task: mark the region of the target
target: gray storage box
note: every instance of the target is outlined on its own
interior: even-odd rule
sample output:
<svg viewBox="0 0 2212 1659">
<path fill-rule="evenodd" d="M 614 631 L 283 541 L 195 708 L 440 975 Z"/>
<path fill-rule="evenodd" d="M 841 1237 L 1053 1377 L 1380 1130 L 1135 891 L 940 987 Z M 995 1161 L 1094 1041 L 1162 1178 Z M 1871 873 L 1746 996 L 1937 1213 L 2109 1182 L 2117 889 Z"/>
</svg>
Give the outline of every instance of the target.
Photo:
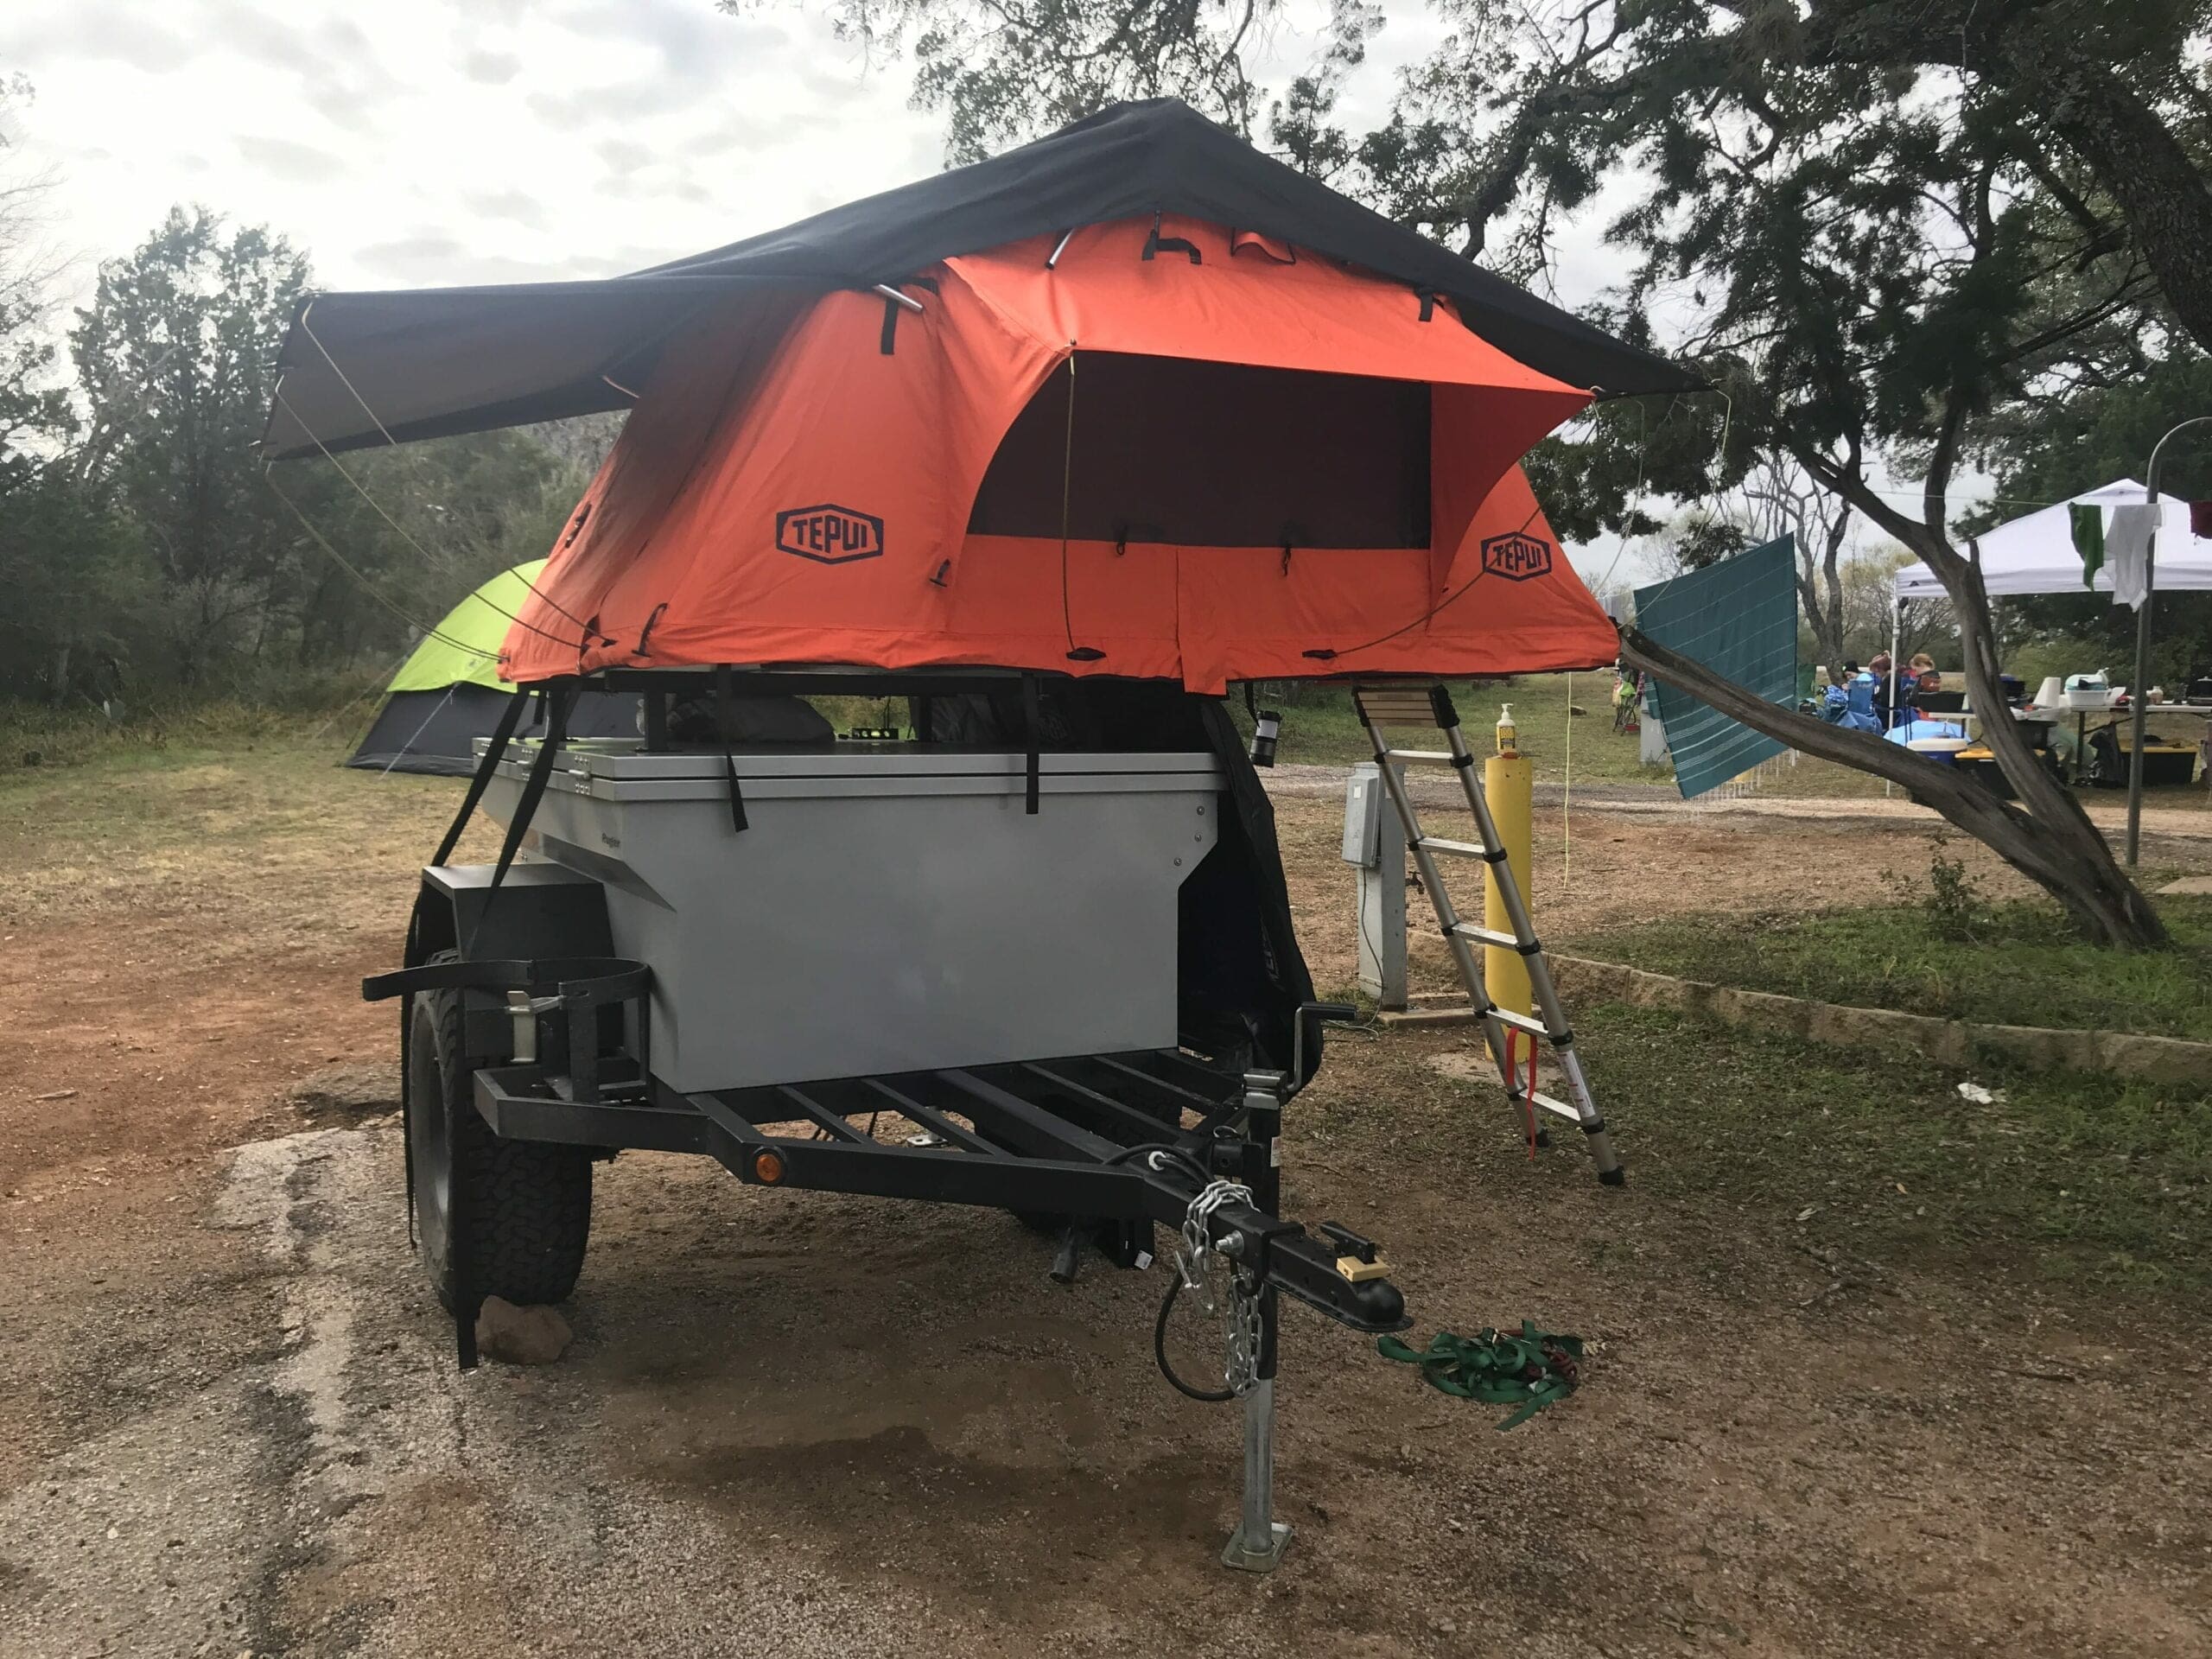
<svg viewBox="0 0 2212 1659">
<path fill-rule="evenodd" d="M 653 969 L 653 1070 L 671 1087 L 687 1091 L 1175 1046 L 1179 887 L 1216 842 L 1221 783 L 1215 758 L 1200 753 L 1048 754 L 1041 758 L 1040 812 L 1025 813 L 1025 756 L 912 745 L 842 743 L 835 749 L 736 754 L 749 828 L 734 831 L 721 753 L 639 753 L 636 744 L 611 740 L 575 745 L 563 754 L 533 820 L 537 855 L 604 883 L 615 951 Z M 487 813 L 505 823 L 518 802 L 531 751 L 505 760 L 484 800 Z"/>
</svg>

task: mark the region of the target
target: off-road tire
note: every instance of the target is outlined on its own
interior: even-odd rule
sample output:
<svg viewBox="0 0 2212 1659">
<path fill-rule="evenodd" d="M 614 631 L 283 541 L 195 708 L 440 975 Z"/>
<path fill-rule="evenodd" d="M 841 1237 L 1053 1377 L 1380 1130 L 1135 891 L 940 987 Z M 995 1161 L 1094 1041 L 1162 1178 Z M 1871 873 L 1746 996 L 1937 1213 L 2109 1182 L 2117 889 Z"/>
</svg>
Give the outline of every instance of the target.
<svg viewBox="0 0 2212 1659">
<path fill-rule="evenodd" d="M 414 1217 L 419 1258 L 442 1304 L 450 1312 L 455 1298 L 448 1226 L 450 1183 L 461 1181 L 470 1235 L 475 1293 L 524 1306 L 562 1302 L 570 1294 L 580 1274 L 588 1240 L 592 1198 L 592 1161 L 588 1151 L 570 1147 L 504 1139 L 493 1134 L 473 1103 L 473 1068 L 465 1058 L 462 992 L 449 989 L 415 994 L 410 1016 L 410 1132 L 414 1169 Z M 447 1169 L 446 1125 L 449 1116 L 458 1127 L 458 1169 Z M 455 960 L 454 952 L 432 956 L 431 962 Z"/>
</svg>

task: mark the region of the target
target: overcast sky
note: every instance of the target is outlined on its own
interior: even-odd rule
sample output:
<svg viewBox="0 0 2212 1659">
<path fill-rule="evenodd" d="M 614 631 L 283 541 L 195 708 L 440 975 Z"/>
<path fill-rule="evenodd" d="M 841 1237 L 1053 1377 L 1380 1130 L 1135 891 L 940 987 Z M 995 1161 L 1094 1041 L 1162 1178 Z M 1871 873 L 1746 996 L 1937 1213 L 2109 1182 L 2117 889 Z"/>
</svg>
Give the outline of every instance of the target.
<svg viewBox="0 0 2212 1659">
<path fill-rule="evenodd" d="M 908 108 L 912 73 L 905 61 L 867 66 L 855 48 L 835 41 L 818 9 L 779 8 L 734 20 L 706 0 L 0 0 L 0 72 L 28 74 L 36 99 L 17 124 L 15 163 L 51 175 L 50 241 L 64 264 L 62 298 L 87 298 L 99 260 L 127 251 L 176 203 L 194 203 L 276 230 L 312 257 L 319 288 L 388 288 L 607 276 L 722 244 L 940 168 L 943 118 Z M 1355 132 L 1382 118 L 1399 67 L 1433 48 L 1441 29 L 1425 7 L 1399 5 L 1347 92 L 1343 117 Z M 1260 67 L 1282 74 L 1304 66 L 1318 44 L 1325 0 L 1294 0 Z M 1612 276 L 1590 226 L 1563 253 L 1559 298 L 1586 300 Z M 1577 558 L 1596 578 L 1617 550 L 1609 543 Z"/>
<path fill-rule="evenodd" d="M 864 64 L 856 48 L 834 41 L 819 9 L 776 8 L 741 19 L 721 16 L 708 0 L 7 0 L 0 5 L 0 70 L 28 73 L 38 94 L 19 132 L 26 161 L 54 170 L 56 243 L 73 260 L 72 293 L 87 292 L 95 264 L 144 237 L 172 203 L 195 202 L 276 229 L 312 255 L 320 287 L 382 287 L 605 276 L 724 243 L 941 168 L 943 119 L 911 110 L 907 63 Z M 1384 107 L 1396 67 L 1434 41 L 1437 27 L 1421 8 L 1390 25 L 1351 95 L 1353 118 Z M 1294 5 L 1272 46 L 1276 60 L 1300 64 L 1311 54 L 1322 8 Z"/>
</svg>

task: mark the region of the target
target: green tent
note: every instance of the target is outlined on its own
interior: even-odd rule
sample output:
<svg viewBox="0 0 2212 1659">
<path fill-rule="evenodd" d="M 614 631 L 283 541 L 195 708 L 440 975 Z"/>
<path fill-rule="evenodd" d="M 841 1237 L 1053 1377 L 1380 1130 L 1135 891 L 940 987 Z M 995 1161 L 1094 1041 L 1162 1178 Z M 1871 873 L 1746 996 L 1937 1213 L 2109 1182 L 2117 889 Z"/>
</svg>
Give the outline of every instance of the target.
<svg viewBox="0 0 2212 1659">
<path fill-rule="evenodd" d="M 456 605 L 423 640 L 394 676 L 386 694 L 423 691 L 443 692 L 453 685 L 468 683 L 505 693 L 510 689 L 497 673 L 498 653 L 514 618 L 518 615 L 547 560 L 540 559 L 520 564 L 488 580 Z"/>
<path fill-rule="evenodd" d="M 493 731 L 514 690 L 498 675 L 498 652 L 546 561 L 540 558 L 498 574 L 467 596 L 438 622 L 393 676 L 376 718 L 346 766 L 377 771 L 466 776 L 474 769 L 474 740 Z M 638 734 L 636 696 L 587 691 L 581 695 L 569 722 L 570 734 L 580 736 L 633 736 Z"/>
</svg>

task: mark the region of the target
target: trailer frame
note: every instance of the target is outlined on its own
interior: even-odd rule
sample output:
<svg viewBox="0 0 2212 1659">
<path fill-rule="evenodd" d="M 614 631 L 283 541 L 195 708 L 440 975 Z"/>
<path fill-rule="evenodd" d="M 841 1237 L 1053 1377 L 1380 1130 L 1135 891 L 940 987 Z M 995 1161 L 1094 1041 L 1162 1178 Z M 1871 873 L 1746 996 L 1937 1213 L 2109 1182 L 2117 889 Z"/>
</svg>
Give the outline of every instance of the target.
<svg viewBox="0 0 2212 1659">
<path fill-rule="evenodd" d="M 493 1147 L 537 1144 L 601 1158 L 633 1149 L 711 1156 L 746 1185 L 1002 1208 L 1061 1232 L 1052 1277 L 1069 1281 L 1087 1249 L 1123 1269 L 1150 1266 L 1159 1225 L 1172 1229 L 1175 1271 L 1154 1331 L 1155 1356 L 1170 1382 L 1192 1398 L 1243 1402 L 1244 1479 L 1240 1519 L 1222 1558 L 1229 1567 L 1264 1573 L 1279 1562 L 1290 1529 L 1273 1518 L 1273 1434 L 1280 1306 L 1285 1296 L 1364 1335 L 1393 1333 L 1412 1324 L 1372 1241 L 1332 1222 L 1317 1237 L 1280 1216 L 1281 1110 L 1308 1079 L 1323 1018 L 1352 1016 L 1351 1007 L 1281 996 L 1272 1046 L 1235 1032 L 1214 1040 L 1185 1029 L 1178 1046 L 680 1091 L 653 1074 L 651 964 L 613 956 L 602 881 L 592 874 L 516 859 L 566 739 L 566 715 L 579 681 L 548 683 L 546 723 L 494 866 L 448 864 L 517 728 L 520 696 L 488 741 L 457 815 L 424 873 L 399 969 L 364 980 L 365 999 L 399 1001 L 410 1220 L 417 1212 L 417 1128 L 435 1181 L 456 1357 L 463 1370 L 475 1366 L 485 1265 L 477 1262 L 461 1144 L 488 1129 Z M 1027 814 L 1039 811 L 1042 677 L 1033 671 L 880 671 L 791 664 L 704 671 L 602 671 L 592 681 L 640 692 L 645 751 L 668 746 L 671 696 L 705 694 L 718 711 L 734 834 L 747 823 L 727 736 L 734 699 L 760 695 L 906 694 L 916 699 L 1010 693 Z M 1225 1279 L 1224 1387 L 1197 1388 L 1176 1374 L 1165 1345 L 1170 1312 L 1185 1289 L 1216 1305 L 1216 1281 Z M 417 1122 L 410 1034 L 424 1001 L 458 1020 L 435 1122 Z M 916 1126 L 908 1144 L 885 1145 L 872 1131 L 885 1112 Z M 587 1182 L 569 1268 L 580 1262 L 589 1211 Z"/>
</svg>

